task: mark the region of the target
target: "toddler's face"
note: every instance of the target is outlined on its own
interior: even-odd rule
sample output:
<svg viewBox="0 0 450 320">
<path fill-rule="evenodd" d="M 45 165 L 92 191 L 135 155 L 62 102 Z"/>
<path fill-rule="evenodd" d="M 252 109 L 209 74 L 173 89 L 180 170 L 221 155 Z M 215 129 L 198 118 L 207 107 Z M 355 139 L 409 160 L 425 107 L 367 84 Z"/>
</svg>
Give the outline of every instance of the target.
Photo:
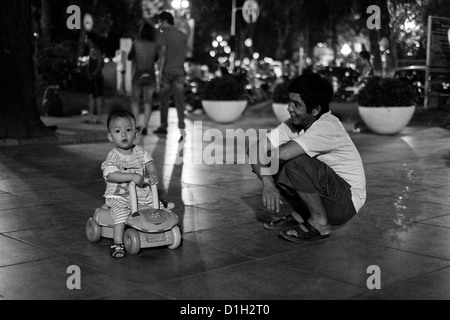
<svg viewBox="0 0 450 320">
<path fill-rule="evenodd" d="M 128 150 L 132 148 L 134 140 L 136 137 L 136 130 L 134 120 L 127 118 L 118 117 L 111 122 L 109 128 L 108 139 L 115 144 L 116 147 L 123 150 Z"/>
</svg>

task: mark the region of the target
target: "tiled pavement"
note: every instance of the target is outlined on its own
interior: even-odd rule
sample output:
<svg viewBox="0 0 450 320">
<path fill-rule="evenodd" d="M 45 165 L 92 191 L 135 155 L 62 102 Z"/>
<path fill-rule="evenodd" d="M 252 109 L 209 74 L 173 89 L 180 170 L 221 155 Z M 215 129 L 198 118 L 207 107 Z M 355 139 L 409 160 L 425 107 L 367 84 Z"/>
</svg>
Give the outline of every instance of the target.
<svg viewBox="0 0 450 320">
<path fill-rule="evenodd" d="M 185 164 L 175 164 L 179 150 L 176 120 L 171 109 L 172 120 L 168 138 L 149 136 L 139 140 L 153 155 L 159 170 L 160 188 L 166 198 L 175 203 L 183 234 L 183 244 L 177 251 L 164 248 L 143 250 L 139 255 L 115 261 L 111 259 L 108 252 L 111 241 L 107 240 L 92 245 L 85 237 L 85 224 L 97 207 L 101 206 L 104 187 L 100 166 L 111 146 L 106 140 L 103 126 L 80 125 L 80 118 L 43 118 L 48 125 L 57 124 L 64 137 L 88 135 L 87 144 L 43 144 L 38 141 L 17 146 L 0 146 L 0 299 L 139 299 L 162 300 L 288 300 L 311 299 L 450 299 L 450 131 L 431 126 L 410 126 L 397 136 L 379 136 L 369 133 L 350 133 L 364 160 L 367 178 L 368 201 L 358 216 L 344 226 L 333 230 L 332 238 L 326 242 L 294 244 L 279 239 L 276 232 L 264 230 L 260 220 L 270 218 L 261 205 L 260 186 L 248 165 L 210 165 L 193 163 L 193 121 L 202 121 L 202 131 L 215 127 L 224 132 L 228 128 L 257 129 L 272 128 L 277 124 L 270 112 L 248 112 L 234 125 L 216 125 L 202 115 L 187 120 L 189 136 L 183 147 Z M 66 269 L 73 264 L 81 268 L 81 290 L 68 290 L 66 283 L 69 276 Z M 368 290 L 369 266 L 377 265 L 381 272 L 381 290 Z M 217 148 L 219 142 L 209 142 L 205 139 L 203 147 Z M 154 113 L 151 129 L 156 127 L 158 114 Z M 290 209 L 283 206 L 283 213 Z"/>
</svg>

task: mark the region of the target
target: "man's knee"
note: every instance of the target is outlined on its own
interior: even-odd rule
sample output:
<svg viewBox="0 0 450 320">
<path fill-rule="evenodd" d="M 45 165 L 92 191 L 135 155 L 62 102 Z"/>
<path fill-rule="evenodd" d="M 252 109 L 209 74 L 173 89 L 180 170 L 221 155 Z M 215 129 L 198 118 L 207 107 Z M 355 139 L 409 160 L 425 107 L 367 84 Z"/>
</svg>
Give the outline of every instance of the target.
<svg viewBox="0 0 450 320">
<path fill-rule="evenodd" d="M 292 171 L 298 172 L 299 170 L 303 170 L 310 164 L 312 159 L 307 155 L 302 155 L 289 161 L 284 163 L 283 168 L 288 172 L 294 172 Z"/>
</svg>

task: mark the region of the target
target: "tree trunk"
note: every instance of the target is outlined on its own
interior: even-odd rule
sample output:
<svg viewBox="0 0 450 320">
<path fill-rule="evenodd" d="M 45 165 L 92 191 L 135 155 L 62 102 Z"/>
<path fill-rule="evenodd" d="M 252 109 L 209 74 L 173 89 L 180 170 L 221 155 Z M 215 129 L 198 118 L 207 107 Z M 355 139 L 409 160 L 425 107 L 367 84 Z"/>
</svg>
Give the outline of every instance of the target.
<svg viewBox="0 0 450 320">
<path fill-rule="evenodd" d="M 40 21 L 42 33 L 41 37 L 45 40 L 47 41 L 51 41 L 52 37 L 52 32 L 51 11 L 51 5 L 50 0 L 40 0 L 42 1 L 41 10 L 41 21 Z"/>
<path fill-rule="evenodd" d="M 0 89 L 0 139 L 13 138 L 40 137 L 55 134 L 45 126 L 40 119 L 36 104 L 36 100 L 34 84 L 34 78 L 32 32 L 31 5 L 30 0 L 0 0 L 0 24 L 2 31 L 0 34 L 0 61 L 2 61 L 1 81 L 2 85 Z"/>
</svg>

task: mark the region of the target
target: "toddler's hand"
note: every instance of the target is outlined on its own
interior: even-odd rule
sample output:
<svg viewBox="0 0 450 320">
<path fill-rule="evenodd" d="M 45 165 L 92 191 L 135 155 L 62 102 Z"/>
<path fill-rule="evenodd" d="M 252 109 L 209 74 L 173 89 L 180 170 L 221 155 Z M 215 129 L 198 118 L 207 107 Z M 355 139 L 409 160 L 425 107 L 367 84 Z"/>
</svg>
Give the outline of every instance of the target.
<svg viewBox="0 0 450 320">
<path fill-rule="evenodd" d="M 148 184 L 153 185 L 157 185 L 159 181 L 158 180 L 157 176 L 153 175 L 149 175 L 146 180 L 147 180 Z"/>
<path fill-rule="evenodd" d="M 134 174 L 133 177 L 132 181 L 136 184 L 137 187 L 142 188 L 143 188 L 145 183 L 144 178 L 143 176 L 138 174 Z"/>
</svg>

